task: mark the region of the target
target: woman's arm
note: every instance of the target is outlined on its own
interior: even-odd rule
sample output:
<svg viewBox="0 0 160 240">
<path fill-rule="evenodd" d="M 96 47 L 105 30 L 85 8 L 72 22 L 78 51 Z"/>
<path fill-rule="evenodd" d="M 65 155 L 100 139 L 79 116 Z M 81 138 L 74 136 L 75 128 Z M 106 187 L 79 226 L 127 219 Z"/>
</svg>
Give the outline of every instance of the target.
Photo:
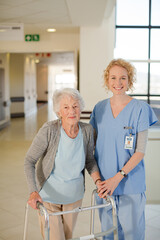
<svg viewBox="0 0 160 240">
<path fill-rule="evenodd" d="M 94 142 L 93 131 L 93 127 L 89 124 L 87 128 L 86 129 L 87 134 L 84 135 L 86 136 L 85 139 L 84 144 L 86 144 L 86 168 L 88 172 L 90 175 L 94 172 L 99 172 L 99 169 L 97 165 L 96 161 L 94 157 Z"/>
<path fill-rule="evenodd" d="M 99 188 L 99 183 L 101 182 L 101 178 L 99 172 L 100 171 L 96 171 L 92 173 L 91 176 L 96 186 Z"/>
<path fill-rule="evenodd" d="M 126 175 L 134 169 L 140 162 L 144 157 L 146 147 L 147 143 L 148 135 L 148 130 L 144 130 L 146 131 L 139 132 L 137 135 L 137 139 L 136 148 L 135 152 L 129 160 L 124 166 L 121 170 L 123 170 Z M 99 195 L 102 199 L 103 198 L 108 195 L 112 195 L 114 191 L 118 185 L 124 177 L 119 171 L 115 176 L 104 181 L 100 183 L 99 184 L 100 188 Z"/>
<path fill-rule="evenodd" d="M 86 168 L 88 172 L 92 178 L 94 182 L 97 187 L 98 188 L 99 188 L 99 184 L 101 181 L 101 177 L 99 171 L 99 169 L 97 165 L 96 161 L 94 157 L 94 141 L 93 132 L 93 128 L 90 124 L 89 130 L 90 129 L 89 131 L 87 147 L 86 160 Z"/>
<path fill-rule="evenodd" d="M 35 137 L 26 155 L 24 163 L 24 171 L 26 176 L 27 182 L 29 188 L 29 192 L 31 193 L 37 191 L 35 172 L 35 167 L 37 162 L 44 154 L 48 146 L 48 128 L 46 124 L 39 130 L 39 131 Z"/>
</svg>

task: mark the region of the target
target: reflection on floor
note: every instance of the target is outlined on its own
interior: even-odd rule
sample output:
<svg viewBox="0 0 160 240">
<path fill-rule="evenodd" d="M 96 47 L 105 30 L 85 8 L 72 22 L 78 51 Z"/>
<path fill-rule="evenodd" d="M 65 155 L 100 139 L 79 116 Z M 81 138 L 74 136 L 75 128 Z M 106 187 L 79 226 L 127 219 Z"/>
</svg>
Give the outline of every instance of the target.
<svg viewBox="0 0 160 240">
<path fill-rule="evenodd" d="M 14 119 L 11 121 L 11 125 L 1 131 L 0 132 L 0 206 L 0 240 L 19 240 L 23 239 L 24 217 L 25 207 L 28 196 L 28 191 L 24 175 L 23 165 L 25 154 L 35 134 L 45 121 L 52 120 L 55 116 L 50 109 L 49 112 L 46 104 L 44 107 L 39 108 L 37 113 L 24 119 Z M 146 240 L 156 240 L 160 239 L 160 205 L 146 205 Z M 38 221 L 36 211 L 31 209 L 29 213 L 29 217 L 28 240 L 39 240 L 41 239 L 39 231 Z M 80 213 L 74 235 L 78 236 L 82 236 L 89 233 L 90 227 L 89 221 L 90 217 L 90 213 L 86 212 L 84 213 Z M 91 193 L 94 188 L 94 185 L 90 177 L 87 174 L 86 179 L 86 191 L 83 206 L 89 206 L 90 204 Z M 99 225 L 98 215 L 95 219 L 96 227 L 97 229 Z"/>
</svg>

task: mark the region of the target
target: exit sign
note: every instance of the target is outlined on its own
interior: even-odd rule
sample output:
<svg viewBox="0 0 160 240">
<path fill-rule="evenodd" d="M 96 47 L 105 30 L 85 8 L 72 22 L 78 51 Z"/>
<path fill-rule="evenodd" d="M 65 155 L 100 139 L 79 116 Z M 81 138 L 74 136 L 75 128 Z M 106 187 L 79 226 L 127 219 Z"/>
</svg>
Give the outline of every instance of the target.
<svg viewBox="0 0 160 240">
<path fill-rule="evenodd" d="M 25 37 L 25 41 L 39 41 L 40 39 L 40 38 L 39 34 L 26 34 Z"/>
</svg>

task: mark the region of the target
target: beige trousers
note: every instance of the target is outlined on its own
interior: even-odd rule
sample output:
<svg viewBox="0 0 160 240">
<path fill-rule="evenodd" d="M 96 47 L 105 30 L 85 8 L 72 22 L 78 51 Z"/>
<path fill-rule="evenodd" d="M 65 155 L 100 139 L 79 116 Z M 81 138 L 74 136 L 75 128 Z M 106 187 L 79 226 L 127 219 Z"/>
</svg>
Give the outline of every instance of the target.
<svg viewBox="0 0 160 240">
<path fill-rule="evenodd" d="M 50 216 L 49 220 L 50 230 L 50 240 L 64 240 L 72 238 L 72 234 L 75 226 L 78 214 L 79 213 L 68 213 L 70 214 L 66 214 L 58 216 Z M 58 204 L 54 204 L 46 202 L 43 202 L 44 205 L 48 212 L 49 213 L 64 211 L 68 211 L 78 207 L 81 207 L 82 203 L 82 199 L 78 201 L 71 204 L 62 205 Z M 40 211 L 38 211 L 40 226 L 40 228 L 43 239 L 45 239 L 44 230 L 44 225 L 45 221 L 44 216 L 41 216 L 39 212 Z"/>
</svg>

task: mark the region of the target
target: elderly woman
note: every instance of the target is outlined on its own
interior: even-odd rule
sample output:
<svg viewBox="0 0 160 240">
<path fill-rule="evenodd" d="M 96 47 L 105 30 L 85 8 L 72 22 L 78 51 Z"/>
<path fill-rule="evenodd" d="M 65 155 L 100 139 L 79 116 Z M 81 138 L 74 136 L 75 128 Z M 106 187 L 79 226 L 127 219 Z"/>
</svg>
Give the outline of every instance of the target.
<svg viewBox="0 0 160 240">
<path fill-rule="evenodd" d="M 49 212 L 64 211 L 68 211 L 81 206 L 84 193 L 84 169 L 86 168 L 95 183 L 98 184 L 100 177 L 97 165 L 93 156 L 94 143 L 93 136 L 93 130 L 90 124 L 80 122 L 80 114 L 84 107 L 84 103 L 82 98 L 77 90 L 70 88 L 55 91 L 53 98 L 53 104 L 54 110 L 59 119 L 54 121 L 48 122 L 43 125 L 34 139 L 26 155 L 25 162 L 25 173 L 27 178 L 27 182 L 29 187 L 30 195 L 28 202 L 32 208 L 36 209 L 36 202 L 38 201 L 42 202 Z M 77 213 L 72 214 L 67 214 L 59 216 L 50 216 L 50 240 L 64 240 L 72 237 L 72 233 L 77 219 Z M 39 214 L 41 230 L 41 233 L 44 239 L 44 218 Z"/>
</svg>

